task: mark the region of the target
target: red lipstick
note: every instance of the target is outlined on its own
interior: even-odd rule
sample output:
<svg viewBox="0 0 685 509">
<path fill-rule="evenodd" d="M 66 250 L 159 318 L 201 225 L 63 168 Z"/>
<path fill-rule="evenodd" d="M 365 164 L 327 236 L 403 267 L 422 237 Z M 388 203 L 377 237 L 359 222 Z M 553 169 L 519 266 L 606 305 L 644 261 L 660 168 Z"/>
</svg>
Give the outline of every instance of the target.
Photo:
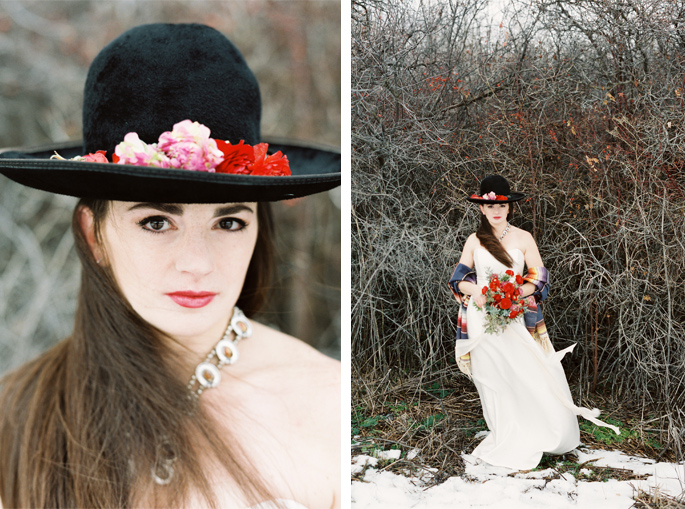
<svg viewBox="0 0 685 509">
<path fill-rule="evenodd" d="M 167 293 L 168 296 L 177 304 L 183 307 L 190 308 L 200 308 L 209 304 L 217 294 L 212 292 L 179 291 L 180 292 Z"/>
</svg>

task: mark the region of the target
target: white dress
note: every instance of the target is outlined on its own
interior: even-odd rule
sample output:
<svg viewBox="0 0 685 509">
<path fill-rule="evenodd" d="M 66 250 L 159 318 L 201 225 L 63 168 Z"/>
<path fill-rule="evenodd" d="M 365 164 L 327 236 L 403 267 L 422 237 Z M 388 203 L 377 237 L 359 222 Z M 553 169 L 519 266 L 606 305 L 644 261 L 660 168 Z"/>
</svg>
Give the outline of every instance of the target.
<svg viewBox="0 0 685 509">
<path fill-rule="evenodd" d="M 484 311 L 478 310 L 472 298 L 467 309 L 466 319 L 469 339 L 456 341 L 457 358 L 470 351 L 472 376 L 481 400 L 485 420 L 491 432 L 473 451 L 474 456 L 490 464 L 520 470 L 537 467 L 543 452 L 558 454 L 568 452 L 579 445 L 579 429 L 576 414 L 600 425 L 609 426 L 596 419 L 600 411 L 574 406 L 568 384 L 560 361 L 575 345 L 558 352 L 545 353 L 527 330 L 522 318 L 511 322 L 502 333 L 495 335 L 484 333 Z M 500 263 L 486 249 L 479 247 L 474 252 L 474 261 L 479 286 L 487 286 L 487 272 L 502 273 L 509 268 Z M 514 262 L 513 272 L 523 275 L 524 255 L 519 249 L 509 249 Z M 609 425 L 617 434 L 617 428 Z"/>
</svg>

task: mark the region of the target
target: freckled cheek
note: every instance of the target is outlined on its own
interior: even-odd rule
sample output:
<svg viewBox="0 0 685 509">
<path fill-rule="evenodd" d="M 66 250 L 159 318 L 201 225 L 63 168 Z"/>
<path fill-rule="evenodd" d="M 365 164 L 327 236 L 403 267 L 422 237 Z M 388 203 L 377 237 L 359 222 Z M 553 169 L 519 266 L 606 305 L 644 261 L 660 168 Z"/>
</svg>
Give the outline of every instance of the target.
<svg viewBox="0 0 685 509">
<path fill-rule="evenodd" d="M 142 297 L 146 292 L 159 291 L 159 283 L 165 280 L 165 275 L 170 261 L 168 254 L 143 243 L 124 243 L 120 245 L 110 247 L 110 257 L 112 269 L 116 280 L 121 290 L 129 301 L 134 301 Z"/>
<path fill-rule="evenodd" d="M 216 247 L 214 255 L 218 272 L 233 286 L 238 283 L 242 283 L 246 274 L 253 253 L 255 240 L 251 238 L 249 239 L 237 239 L 242 241 L 224 244 Z"/>
</svg>

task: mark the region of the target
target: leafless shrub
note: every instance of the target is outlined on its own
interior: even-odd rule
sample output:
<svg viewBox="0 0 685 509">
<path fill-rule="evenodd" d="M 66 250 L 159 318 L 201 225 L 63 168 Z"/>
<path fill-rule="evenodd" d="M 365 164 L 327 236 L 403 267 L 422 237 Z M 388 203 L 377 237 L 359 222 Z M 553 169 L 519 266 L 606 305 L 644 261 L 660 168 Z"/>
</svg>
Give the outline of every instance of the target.
<svg viewBox="0 0 685 509">
<path fill-rule="evenodd" d="M 446 285 L 467 235 L 475 230 L 477 215 L 463 198 L 478 189 L 478 178 L 495 172 L 504 175 L 529 197 L 517 207 L 514 223 L 533 232 L 554 282 L 544 314 L 557 348 L 579 343 L 566 370 L 578 381 L 579 399 L 598 388 L 609 390 L 615 400 L 631 401 L 664 422 L 663 440 L 682 457 L 685 420 L 685 306 L 682 282 L 685 278 L 685 170 L 683 110 L 685 68 L 681 6 L 664 2 L 626 2 L 618 0 L 540 0 L 531 6 L 513 3 L 500 26 L 490 26 L 480 1 L 412 5 L 394 0 L 353 3 L 352 94 L 352 348 L 354 372 L 384 374 L 390 369 L 423 373 L 452 364 L 457 307 Z"/>
<path fill-rule="evenodd" d="M 1 1 L 0 13 L 0 147 L 37 145 L 80 138 L 82 89 L 89 64 L 101 48 L 128 28 L 147 22 L 198 22 L 208 24 L 228 35 L 242 51 L 260 82 L 263 104 L 262 132 L 266 135 L 277 135 L 340 146 L 340 3 L 327 1 L 286 3 L 257 0 L 229 2 L 208 0 L 151 2 L 140 0 L 120 2 Z M 78 263 L 72 249 L 70 219 L 75 200 L 27 189 L 0 176 L 0 372 L 21 363 L 70 333 L 79 281 Z M 270 307 L 263 314 L 265 320 L 337 357 L 340 345 L 340 225 L 339 190 L 334 192 L 276 205 L 276 214 L 280 269 Z"/>
</svg>

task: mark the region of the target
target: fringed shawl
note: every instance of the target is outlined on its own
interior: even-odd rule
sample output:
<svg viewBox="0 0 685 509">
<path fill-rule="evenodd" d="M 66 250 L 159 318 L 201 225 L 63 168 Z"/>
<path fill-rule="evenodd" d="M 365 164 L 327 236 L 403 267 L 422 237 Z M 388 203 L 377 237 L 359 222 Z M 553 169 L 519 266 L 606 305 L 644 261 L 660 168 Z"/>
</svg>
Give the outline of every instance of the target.
<svg viewBox="0 0 685 509">
<path fill-rule="evenodd" d="M 554 352 L 547 332 L 540 304 L 547 296 L 549 288 L 549 273 L 545 267 L 531 267 L 523 278 L 525 282 L 529 282 L 535 286 L 535 292 L 526 299 L 527 311 L 524 315 L 524 320 L 527 330 L 546 353 Z M 468 339 L 466 315 L 470 296 L 462 293 L 459 289 L 458 284 L 463 281 L 477 284 L 476 271 L 464 264 L 458 264 L 449 282 L 449 287 L 460 305 L 457 320 L 457 341 Z M 467 375 L 471 376 L 470 354 L 468 353 L 457 359 L 458 368 Z"/>
</svg>

